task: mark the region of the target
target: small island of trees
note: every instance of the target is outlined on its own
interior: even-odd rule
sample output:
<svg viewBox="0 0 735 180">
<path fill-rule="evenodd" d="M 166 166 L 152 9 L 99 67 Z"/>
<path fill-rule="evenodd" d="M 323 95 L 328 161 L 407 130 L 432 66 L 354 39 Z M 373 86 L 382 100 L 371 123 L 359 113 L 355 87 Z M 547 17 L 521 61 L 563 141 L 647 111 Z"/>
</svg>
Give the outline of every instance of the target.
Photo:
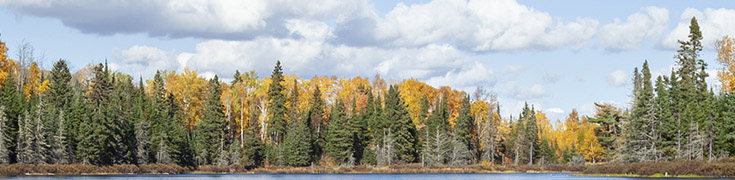
<svg viewBox="0 0 735 180">
<path fill-rule="evenodd" d="M 725 67 L 718 75 L 723 85 L 717 93 L 707 85 L 707 63 L 700 58 L 702 33 L 693 17 L 688 40 L 681 41 L 672 74 L 652 77 L 647 61 L 634 70 L 631 108 L 624 109 L 608 104 L 596 103 L 597 109 L 593 116 L 580 116 L 575 109 L 562 121 L 553 122 L 540 110 L 527 103 L 518 115 L 502 118 L 499 103 L 492 92 L 479 88 L 472 94 L 447 87 L 436 88 L 414 79 L 387 81 L 377 75 L 373 78 L 314 77 L 310 79 L 284 74 L 281 63 L 277 62 L 270 77 L 261 78 L 255 71 L 237 72 L 228 83 L 215 76 L 207 80 L 188 68 L 181 72 L 160 70 L 149 80 L 110 70 L 107 63 L 86 66 L 71 74 L 66 60 L 56 61 L 51 70 L 41 70 L 28 46 L 20 46 L 18 60 L 9 59 L 5 42 L 0 42 L 0 162 L 0 175 L 15 175 L 42 173 L 72 174 L 97 173 L 273 172 L 278 173 L 300 172 L 317 173 L 369 172 L 384 173 L 542 171 L 573 171 L 594 174 L 631 174 L 650 175 L 661 173 L 676 175 L 735 176 L 735 161 L 730 156 L 735 153 L 735 39 L 726 37 L 717 43 L 718 59 Z M 298 171 L 278 171 L 292 168 Z"/>
</svg>

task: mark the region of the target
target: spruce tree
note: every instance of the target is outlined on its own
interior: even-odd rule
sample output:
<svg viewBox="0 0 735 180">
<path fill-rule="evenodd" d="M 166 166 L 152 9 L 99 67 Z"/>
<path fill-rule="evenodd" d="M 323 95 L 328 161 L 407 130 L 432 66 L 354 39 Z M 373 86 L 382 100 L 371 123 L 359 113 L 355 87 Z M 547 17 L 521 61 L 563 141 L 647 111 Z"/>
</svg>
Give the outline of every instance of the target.
<svg viewBox="0 0 735 180">
<path fill-rule="evenodd" d="M 655 87 L 656 93 L 655 102 L 657 109 L 657 113 L 655 118 L 660 122 L 657 130 L 660 135 L 656 143 L 663 159 L 668 160 L 672 160 L 675 152 L 676 122 L 672 113 L 672 103 L 668 78 L 660 76 L 657 78 Z"/>
<path fill-rule="evenodd" d="M 314 161 L 318 161 L 320 156 L 323 154 L 324 150 L 325 143 L 325 139 L 326 121 L 324 117 L 324 107 L 325 105 L 321 95 L 321 91 L 317 85 L 313 88 L 315 88 L 310 99 L 309 117 L 306 122 L 309 126 L 312 137 L 312 147 L 313 157 Z"/>
<path fill-rule="evenodd" d="M 73 119 L 71 118 L 72 112 L 72 105 L 74 94 L 74 90 L 71 85 L 71 74 L 68 68 L 67 61 L 60 58 L 54 65 L 51 71 L 50 75 L 49 88 L 46 92 L 46 99 L 49 109 L 53 109 L 56 111 L 64 112 L 63 113 L 51 112 L 52 117 L 60 114 L 64 115 L 63 119 L 68 120 Z M 73 145 L 77 144 L 77 140 L 68 133 L 75 131 L 74 123 L 67 123 L 63 126 L 64 130 L 67 135 L 65 138 L 68 143 L 64 145 L 66 149 L 70 149 Z M 51 129 L 59 129 L 56 127 L 48 127 Z M 61 119 L 59 118 L 51 118 L 54 119 Z"/>
<path fill-rule="evenodd" d="M 422 146 L 422 161 L 425 166 L 442 165 L 447 163 L 452 146 L 450 139 L 450 130 L 448 106 L 447 98 L 448 98 L 445 92 L 439 101 L 440 102 L 435 105 L 431 115 L 427 118 L 425 127 L 424 128 L 424 135 L 425 139 Z"/>
<path fill-rule="evenodd" d="M 223 152 L 225 133 L 225 117 L 223 113 L 223 106 L 220 97 L 221 91 L 218 79 L 216 75 L 209 83 L 209 92 L 205 107 L 204 116 L 197 126 L 196 133 L 197 159 L 199 159 L 199 164 L 213 164 L 217 159 L 217 155 L 226 154 Z"/>
<path fill-rule="evenodd" d="M 400 93 L 397 86 L 391 86 L 386 97 L 385 119 L 390 122 L 390 130 L 392 134 L 393 147 L 395 148 L 396 160 L 399 163 L 413 163 L 417 158 L 417 151 L 415 150 L 417 138 L 416 129 L 407 111 L 406 106 L 400 97 Z"/>
<path fill-rule="evenodd" d="M 299 100 L 298 82 L 294 80 L 294 86 L 292 89 L 291 98 L 291 106 L 289 115 L 291 118 L 287 127 L 287 131 L 285 136 L 283 146 L 284 152 L 284 156 L 287 160 L 286 164 L 293 166 L 305 166 L 310 165 L 311 161 L 312 151 L 313 150 L 312 145 L 311 134 L 308 123 L 308 119 L 312 116 L 306 112 L 299 120 L 298 102 Z"/>
<path fill-rule="evenodd" d="M 345 114 L 346 109 L 343 101 L 340 98 L 332 109 L 329 122 L 328 131 L 326 139 L 326 151 L 328 155 L 335 159 L 335 163 L 342 165 L 353 165 L 348 162 L 354 162 L 353 156 L 354 152 L 353 147 L 353 139 L 351 130 L 348 125 L 348 118 L 346 112 Z"/>
<path fill-rule="evenodd" d="M 35 152 L 31 148 L 33 142 L 32 137 L 32 131 L 30 121 L 31 123 L 31 116 L 27 110 L 26 110 L 24 114 L 19 118 L 18 124 L 19 130 L 17 140 L 18 138 L 16 153 L 17 151 L 17 159 L 18 163 L 23 164 L 33 164 L 33 156 Z"/>
<path fill-rule="evenodd" d="M 466 96 L 463 100 L 461 104 L 461 108 L 454 127 L 454 138 L 460 141 L 456 143 L 465 146 L 459 149 L 465 150 L 469 153 L 463 153 L 461 154 L 466 163 L 472 163 L 475 157 L 475 149 L 476 145 L 473 140 L 473 136 L 476 136 L 476 131 L 474 131 L 475 123 L 473 118 L 471 114 L 471 106 L 469 96 Z"/>
<path fill-rule="evenodd" d="M 267 129 L 276 148 L 281 142 L 285 133 L 286 123 L 287 123 L 286 118 L 287 109 L 285 105 L 286 103 L 286 98 L 284 94 L 283 95 L 284 88 L 282 84 L 284 80 L 283 79 L 283 74 L 281 64 L 278 60 L 271 76 L 271 82 L 269 86 L 268 93 L 269 102 L 268 105 L 268 115 L 271 117 L 268 121 L 268 123 L 271 127 Z"/>
<path fill-rule="evenodd" d="M 66 130 L 65 121 L 64 111 L 60 111 L 57 117 L 59 125 L 53 137 L 52 153 L 55 160 L 54 163 L 61 164 L 67 164 L 71 162 L 71 158 L 68 147 L 67 140 L 68 135 L 65 130 Z"/>
<path fill-rule="evenodd" d="M 151 129 L 150 130 L 151 125 L 148 113 L 151 113 L 148 104 L 149 102 L 144 89 L 143 83 L 141 78 L 138 85 L 138 89 L 134 92 L 133 118 L 135 118 L 134 132 L 135 134 L 135 164 L 146 164 L 150 162 L 149 159 L 150 154 L 149 149 L 151 141 L 150 137 Z"/>
<path fill-rule="evenodd" d="M 522 139 L 522 143 L 526 151 L 529 165 L 534 164 L 535 160 L 539 155 L 538 150 L 539 152 L 540 143 L 539 139 L 538 134 L 537 120 L 535 115 L 535 111 L 533 107 L 529 108 L 527 102 L 524 108 L 523 107 L 522 113 L 519 118 L 522 119 L 518 122 L 522 122 L 524 138 Z"/>
<path fill-rule="evenodd" d="M 4 130 L 7 137 L 6 145 L 8 146 L 9 152 L 10 163 L 16 163 L 20 161 L 17 160 L 18 148 L 19 134 L 20 130 L 19 123 L 21 123 L 22 119 L 23 112 L 26 111 L 26 105 L 24 96 L 21 93 L 23 92 L 18 91 L 16 87 L 16 82 L 14 76 L 8 76 L 5 82 L 2 87 L 2 97 L 0 97 L 0 105 L 5 105 L 5 116 L 7 120 L 5 124 L 6 129 Z"/>
<path fill-rule="evenodd" d="M 0 105 L 0 164 L 8 164 L 12 161 L 10 161 L 10 157 L 9 155 L 10 153 L 7 141 L 8 140 L 6 132 L 7 128 L 6 124 L 7 120 L 5 112 L 5 107 L 4 105 Z"/>
<path fill-rule="evenodd" d="M 263 153 L 264 149 L 264 145 L 261 140 L 259 135 L 260 125 L 257 120 L 258 115 L 259 117 L 258 111 L 254 110 L 256 108 L 251 108 L 251 117 L 249 122 L 248 120 L 247 130 L 245 136 L 244 144 L 243 160 L 243 165 L 250 168 L 259 167 L 263 165 L 263 161 L 265 154 Z"/>
</svg>

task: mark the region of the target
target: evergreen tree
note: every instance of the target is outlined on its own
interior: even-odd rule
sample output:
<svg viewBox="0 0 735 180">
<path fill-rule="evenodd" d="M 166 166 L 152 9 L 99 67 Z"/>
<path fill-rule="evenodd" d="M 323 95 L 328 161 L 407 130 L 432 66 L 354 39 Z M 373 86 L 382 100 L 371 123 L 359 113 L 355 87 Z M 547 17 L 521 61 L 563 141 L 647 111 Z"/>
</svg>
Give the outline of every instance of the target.
<svg viewBox="0 0 735 180">
<path fill-rule="evenodd" d="M 60 59 L 54 65 L 51 71 L 50 75 L 49 88 L 46 92 L 46 99 L 49 109 L 53 109 L 64 113 L 50 112 L 53 116 L 60 114 L 64 115 L 63 119 L 68 120 L 73 119 L 71 118 L 72 112 L 72 105 L 74 94 L 74 90 L 71 85 L 71 77 L 66 60 Z M 65 123 L 64 132 L 68 134 L 65 138 L 68 144 L 64 144 L 64 149 L 71 149 L 72 146 L 77 143 L 73 136 L 69 136 L 68 132 L 73 132 L 75 127 L 73 123 Z M 51 129 L 59 129 L 55 127 L 48 127 Z M 62 119 L 60 118 L 51 118 L 54 119 Z"/>
<path fill-rule="evenodd" d="M 657 143 L 657 147 L 660 151 L 663 159 L 670 160 L 674 157 L 675 150 L 676 150 L 675 146 L 676 128 L 676 122 L 672 113 L 672 98 L 670 94 L 669 85 L 670 84 L 667 77 L 659 76 L 656 81 L 656 85 L 655 88 L 656 92 L 655 103 L 658 108 L 656 118 L 660 123 L 657 130 L 660 134 Z"/>
<path fill-rule="evenodd" d="M 292 89 L 291 98 L 291 106 L 289 115 L 291 118 L 287 127 L 287 131 L 284 138 L 283 148 L 286 164 L 293 166 L 308 166 L 311 162 L 311 153 L 312 149 L 311 144 L 311 134 L 307 122 L 311 115 L 307 113 L 299 120 L 298 103 L 299 103 L 298 82 L 294 80 L 294 86 Z"/>
<path fill-rule="evenodd" d="M 8 146 L 9 152 L 10 163 L 18 163 L 17 156 L 20 152 L 16 151 L 18 149 L 19 134 L 20 130 L 19 123 L 21 123 L 23 113 L 26 109 L 25 99 L 21 92 L 17 90 L 16 83 L 14 76 L 7 76 L 6 80 L 2 87 L 2 96 L 0 100 L 0 105 L 5 105 L 5 117 L 8 120 L 4 123 L 6 128 L 4 130 L 7 137 L 6 145 Z"/>
<path fill-rule="evenodd" d="M 7 141 L 8 140 L 6 132 L 7 128 L 6 124 L 7 120 L 5 112 L 5 107 L 4 105 L 0 105 L 0 164 L 8 164 L 12 161 L 9 160 L 11 160 L 9 155 L 10 153 Z"/>
<path fill-rule="evenodd" d="M 248 121 L 247 130 L 245 136 L 243 157 L 244 165 L 248 167 L 259 167 L 263 165 L 263 161 L 265 154 L 263 153 L 264 145 L 261 140 L 259 135 L 260 125 L 256 120 L 258 116 L 258 111 L 254 110 L 251 110 L 251 117 L 249 123 Z"/>
<path fill-rule="evenodd" d="M 218 79 L 216 75 L 209 83 L 209 94 L 207 99 L 203 118 L 202 119 L 197 126 L 196 133 L 196 146 L 197 158 L 200 165 L 209 164 L 216 162 L 217 155 L 226 154 L 223 152 L 225 133 L 225 117 L 223 113 L 223 106 L 220 97 L 221 91 Z"/>
<path fill-rule="evenodd" d="M 18 153 L 17 156 L 18 163 L 23 164 L 33 164 L 33 156 L 35 152 L 31 149 L 33 140 L 31 139 L 33 136 L 30 122 L 31 116 L 26 109 L 24 114 L 19 118 L 18 125 L 19 129 L 18 136 L 18 143 L 16 151 Z"/>
<path fill-rule="evenodd" d="M 148 105 L 149 101 L 146 95 L 142 80 L 142 77 L 139 83 L 138 88 L 135 92 L 134 95 L 133 118 L 135 118 L 134 132 L 135 134 L 135 164 L 146 164 L 151 161 L 149 161 L 149 149 L 151 141 L 150 136 L 151 131 L 150 128 L 151 125 L 148 113 L 151 113 Z"/>
<path fill-rule="evenodd" d="M 289 122 L 289 126 L 284 141 L 285 156 L 287 160 L 287 164 L 291 166 L 307 166 L 311 164 L 311 151 L 312 153 L 311 140 L 308 125 L 306 124 L 304 119 L 300 120 L 296 118 L 291 118 L 293 119 Z M 305 116 L 308 116 L 306 113 Z M 302 117 L 307 118 L 309 117 Z"/>
<path fill-rule="evenodd" d="M 597 138 L 597 140 L 604 149 L 606 154 L 605 160 L 608 161 L 614 160 L 617 155 L 619 148 L 620 141 L 619 140 L 622 134 L 621 122 L 623 118 L 622 113 L 610 104 L 604 104 L 594 103 L 597 108 L 597 112 L 594 117 L 588 119 L 588 122 L 598 124 L 599 128 L 595 128 L 595 135 Z M 576 111 L 573 113 L 576 114 Z"/>
<path fill-rule="evenodd" d="M 64 111 L 59 111 L 58 118 L 59 127 L 58 127 L 56 132 L 53 137 L 52 153 L 55 160 L 54 163 L 61 164 L 67 164 L 71 162 L 71 158 L 68 147 L 67 140 L 66 140 L 68 136 L 65 130 L 65 120 Z"/>
<path fill-rule="evenodd" d="M 271 117 L 268 121 L 268 123 L 271 127 L 267 129 L 271 137 L 272 144 L 277 148 L 282 141 L 286 126 L 286 117 L 287 109 L 285 106 L 286 102 L 286 98 L 284 94 L 283 95 L 284 88 L 282 84 L 284 80 L 283 79 L 283 74 L 281 64 L 278 60 L 271 76 L 271 82 L 269 86 L 268 93 L 269 100 L 268 109 L 268 115 Z"/>
<path fill-rule="evenodd" d="M 455 147 L 455 149 L 460 149 L 467 152 L 466 153 L 462 153 L 460 158 L 464 159 L 463 162 L 472 163 L 474 160 L 476 152 L 475 151 L 476 144 L 474 144 L 473 137 L 474 135 L 476 138 L 476 131 L 474 131 L 475 123 L 472 117 L 471 112 L 471 106 L 469 96 L 466 96 L 463 100 L 461 104 L 461 108 L 454 127 L 454 135 L 455 139 L 460 141 L 456 143 L 465 146 L 460 148 Z"/>
<path fill-rule="evenodd" d="M 717 108 L 721 113 L 720 117 L 717 122 L 717 129 L 716 131 L 717 135 L 715 143 L 716 151 L 719 156 L 724 156 L 735 155 L 735 132 L 735 112 L 735 94 L 731 93 L 721 94 L 719 102 L 721 108 Z"/>
<path fill-rule="evenodd" d="M 354 158 L 352 157 L 354 153 L 353 146 L 353 139 L 351 130 L 348 125 L 348 118 L 345 112 L 346 110 L 344 103 L 340 98 L 336 105 L 332 109 L 332 114 L 331 112 L 329 123 L 326 141 L 326 149 L 327 154 L 335 159 L 335 163 L 341 164 L 352 165 L 350 162 L 354 162 Z"/>
<path fill-rule="evenodd" d="M 417 151 L 415 150 L 416 144 L 416 135 L 417 137 L 416 129 L 407 111 L 406 106 L 400 96 L 399 89 L 395 86 L 391 86 L 386 97 L 385 119 L 390 122 L 390 128 L 392 135 L 393 147 L 395 148 L 396 160 L 399 163 L 413 163 L 417 158 Z"/>
<path fill-rule="evenodd" d="M 112 142 L 113 155 L 112 160 L 112 164 L 125 164 L 134 163 L 135 151 L 135 145 L 134 118 L 132 112 L 128 108 L 133 107 L 133 100 L 131 99 L 134 89 L 130 76 L 119 73 L 111 73 L 106 69 L 108 75 L 110 76 L 110 83 L 112 86 L 109 97 L 109 101 L 106 105 L 106 117 L 107 123 L 105 124 L 111 131 L 110 138 Z"/>
<path fill-rule="evenodd" d="M 533 107 L 529 108 L 527 102 L 519 118 L 520 118 L 519 122 L 523 122 L 522 127 L 523 125 L 523 131 L 524 137 L 523 135 L 522 143 L 528 154 L 527 158 L 529 165 L 534 164 L 535 160 L 539 155 L 538 150 L 539 152 L 540 143 L 539 139 L 538 134 L 537 120 L 535 115 L 535 111 Z"/>
<path fill-rule="evenodd" d="M 47 131 L 44 127 L 43 119 L 45 119 L 44 112 L 46 107 L 45 103 L 42 98 L 39 97 L 39 100 L 34 109 L 35 114 L 33 114 L 33 118 L 30 126 L 29 127 L 31 133 L 28 135 L 30 143 L 30 148 L 31 153 L 29 161 L 34 164 L 45 164 L 49 161 L 50 147 L 46 139 L 48 136 Z"/>
<path fill-rule="evenodd" d="M 450 140 L 449 117 L 447 97 L 445 92 L 437 105 L 435 105 L 431 115 L 428 117 L 424 131 L 425 140 L 424 140 L 422 148 L 422 161 L 425 166 L 431 166 L 435 164 L 440 165 L 444 164 L 448 161 L 449 153 L 452 149 L 452 145 Z"/>
<path fill-rule="evenodd" d="M 659 158 L 659 151 L 656 145 L 659 135 L 657 131 L 659 123 L 657 117 L 657 107 L 654 100 L 653 88 L 651 82 L 651 76 L 647 61 L 645 61 L 642 70 L 642 75 L 635 86 L 639 89 L 634 94 L 634 106 L 632 110 L 631 118 L 626 127 L 626 144 L 627 160 L 632 162 L 655 160 Z"/>
<path fill-rule="evenodd" d="M 314 161 L 318 161 L 320 156 L 324 153 L 325 139 L 324 132 L 326 129 L 326 122 L 324 116 L 324 100 L 322 99 L 321 92 L 318 86 L 315 86 L 315 89 L 312 95 L 310 100 L 309 117 L 306 122 L 309 126 L 311 134 L 313 135 L 312 142 L 312 151 L 314 155 Z"/>
</svg>

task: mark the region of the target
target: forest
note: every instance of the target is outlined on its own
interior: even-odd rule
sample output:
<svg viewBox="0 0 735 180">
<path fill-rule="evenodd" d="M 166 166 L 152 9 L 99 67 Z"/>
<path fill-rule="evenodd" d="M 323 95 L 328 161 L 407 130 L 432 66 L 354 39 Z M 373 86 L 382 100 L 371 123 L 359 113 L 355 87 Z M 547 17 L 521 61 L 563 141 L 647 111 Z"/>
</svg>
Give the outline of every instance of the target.
<svg viewBox="0 0 735 180">
<path fill-rule="evenodd" d="M 160 70 L 149 80 L 110 70 L 107 64 L 91 64 L 72 73 L 66 60 L 57 60 L 50 70 L 41 69 L 26 46 L 20 46 L 17 59 L 11 59 L 4 42 L 0 42 L 0 164 L 80 164 L 102 166 L 122 164 L 137 165 L 154 164 L 173 164 L 193 168 L 206 165 L 241 165 L 249 168 L 276 166 L 334 166 L 349 167 L 362 165 L 376 167 L 405 164 L 419 164 L 423 166 L 512 165 L 523 164 L 534 165 L 655 162 L 680 160 L 705 160 L 728 159 L 735 151 L 735 38 L 725 37 L 716 43 L 717 61 L 725 67 L 717 73 L 722 89 L 715 90 L 708 86 L 707 62 L 700 58 L 702 34 L 695 18 L 692 18 L 688 39 L 679 41 L 680 46 L 675 55 L 671 75 L 652 77 L 647 61 L 634 71 L 631 107 L 624 108 L 596 102 L 597 112 L 591 116 L 579 115 L 575 109 L 564 119 L 549 120 L 544 112 L 527 103 L 518 116 L 502 117 L 498 100 L 490 90 L 479 88 L 470 93 L 446 87 L 433 87 L 416 79 L 384 80 L 380 76 L 347 78 L 316 76 L 309 79 L 288 74 L 281 69 L 288 65 L 277 62 L 269 76 L 262 76 L 253 71 L 236 71 L 232 81 L 226 82 L 217 77 L 206 79 L 188 68 L 181 72 Z"/>
</svg>

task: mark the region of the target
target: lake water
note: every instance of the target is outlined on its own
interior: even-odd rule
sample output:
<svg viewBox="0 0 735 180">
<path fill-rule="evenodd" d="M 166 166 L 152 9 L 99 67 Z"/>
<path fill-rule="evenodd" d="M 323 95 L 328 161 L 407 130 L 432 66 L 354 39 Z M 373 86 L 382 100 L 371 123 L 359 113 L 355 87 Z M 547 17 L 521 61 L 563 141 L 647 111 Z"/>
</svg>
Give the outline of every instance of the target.
<svg viewBox="0 0 735 180">
<path fill-rule="evenodd" d="M 638 178 L 598 177 L 585 177 L 573 176 L 573 174 L 559 173 L 542 173 L 538 174 L 236 174 L 214 175 L 193 175 L 189 174 L 181 175 L 127 175 L 105 176 L 45 176 L 23 177 L 12 177 L 6 179 L 31 180 L 65 180 L 69 179 L 90 180 L 100 179 L 105 180 L 200 180 L 273 180 L 288 179 L 321 180 L 476 180 L 564 180 L 568 179 L 585 180 L 621 180 L 640 179 Z"/>
</svg>

